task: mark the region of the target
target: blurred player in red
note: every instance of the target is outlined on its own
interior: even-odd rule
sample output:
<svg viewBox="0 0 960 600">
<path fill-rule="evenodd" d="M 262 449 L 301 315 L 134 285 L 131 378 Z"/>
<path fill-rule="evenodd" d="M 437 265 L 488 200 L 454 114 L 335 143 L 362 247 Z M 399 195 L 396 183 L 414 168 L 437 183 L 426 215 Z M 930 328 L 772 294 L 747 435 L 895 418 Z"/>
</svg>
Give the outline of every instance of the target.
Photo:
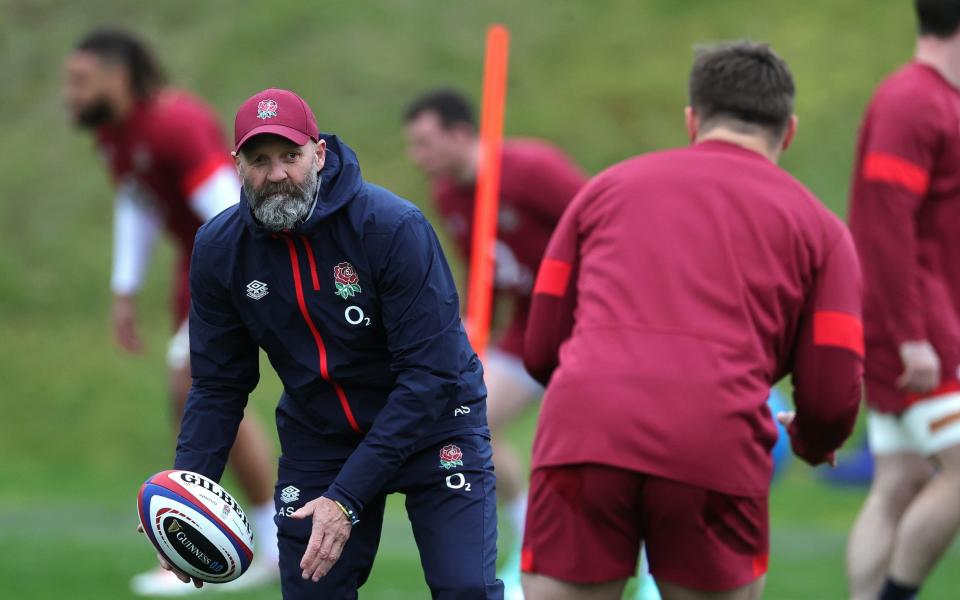
<svg viewBox="0 0 960 600">
<path fill-rule="evenodd" d="M 240 187 L 230 154 L 213 111 L 199 99 L 183 91 L 167 87 L 161 70 L 145 44 L 127 32 L 101 29 L 84 37 L 66 59 L 64 92 L 67 106 L 76 124 L 93 131 L 117 190 L 114 211 L 114 243 L 111 285 L 114 296 L 112 325 L 117 342 L 128 352 L 141 353 L 142 343 L 138 330 L 135 298 L 140 289 L 158 231 L 164 228 L 177 249 L 171 299 L 176 328 L 168 350 L 172 415 L 176 432 L 190 385 L 189 343 L 186 320 L 189 308 L 188 271 L 195 232 L 203 222 L 239 201 Z M 259 422 L 252 414 L 243 420 L 232 455 L 235 475 L 254 507 L 257 547 L 263 559 L 239 583 L 251 585 L 276 577 L 276 527 L 274 523 L 272 452 Z M 132 585 L 136 593 L 155 595 L 183 593 L 185 587 L 167 571 L 159 570 L 134 577 Z"/>
<path fill-rule="evenodd" d="M 865 289 L 864 314 L 866 345 L 865 376 L 869 442 L 876 459 L 873 485 L 849 539 L 847 558 L 851 597 L 860 600 L 912 598 L 950 544 L 960 525 L 960 294 L 960 0 L 916 0 L 919 33 L 914 60 L 889 77 L 875 92 L 861 126 L 852 189 L 850 225 L 863 268 Z"/>
<path fill-rule="evenodd" d="M 663 598 L 747 599 L 761 596 L 768 558 L 768 498 L 776 429 L 766 404 L 771 385 L 792 372 L 796 412 L 778 415 L 788 427 L 794 452 L 810 464 L 829 463 L 852 429 L 860 400 L 863 344 L 860 316 L 860 274 L 851 238 L 843 223 L 775 162 L 796 134 L 793 79 L 786 64 L 765 45 L 741 42 L 701 51 L 692 66 L 686 124 L 693 146 L 638 156 L 598 174 L 575 198 L 552 237 L 537 278 L 524 351 L 525 365 L 538 380 L 548 383 L 534 444 L 529 504 L 523 547 L 524 590 L 528 599 L 619 598 L 643 542 Z"/>
<path fill-rule="evenodd" d="M 544 142 L 528 139 L 508 139 L 503 144 L 496 253 L 495 290 L 497 303 L 505 299 L 512 304 L 510 317 L 484 358 L 485 382 L 488 390 L 487 411 L 493 438 L 498 489 L 518 536 L 522 532 L 526 503 L 525 479 L 520 459 L 504 435 L 505 428 L 540 397 L 543 388 L 526 373 L 522 364 L 523 344 L 534 279 L 549 238 L 566 207 L 585 182 L 583 172 L 560 150 Z M 464 261 L 469 262 L 475 199 L 475 183 L 479 153 L 479 139 L 474 111 L 466 98 L 456 91 L 441 89 L 426 93 L 409 104 L 405 116 L 408 154 L 417 167 L 430 179 L 435 205 Z"/>
</svg>

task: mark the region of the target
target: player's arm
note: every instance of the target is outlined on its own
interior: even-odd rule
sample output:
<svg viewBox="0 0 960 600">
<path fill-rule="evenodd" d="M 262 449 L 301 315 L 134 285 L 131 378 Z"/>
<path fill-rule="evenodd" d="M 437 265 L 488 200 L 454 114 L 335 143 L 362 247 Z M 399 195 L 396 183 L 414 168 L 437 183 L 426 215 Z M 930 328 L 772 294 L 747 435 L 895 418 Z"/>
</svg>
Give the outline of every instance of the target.
<svg viewBox="0 0 960 600">
<path fill-rule="evenodd" d="M 142 286 L 160 227 L 160 217 L 144 198 L 140 197 L 134 184 L 128 182 L 120 187 L 114 204 L 114 225 L 111 288 L 114 296 L 112 318 L 115 338 L 125 350 L 138 353 L 142 348 L 137 326 L 135 298 Z"/>
<path fill-rule="evenodd" d="M 800 327 L 794 352 L 793 379 L 796 414 L 788 427 L 794 452 L 808 463 L 815 465 L 833 460 L 833 454 L 852 432 L 861 398 L 864 344 L 861 317 L 861 277 L 856 253 L 848 232 L 844 229 L 839 238 L 834 242 L 818 272 L 800 321 Z"/>
<path fill-rule="evenodd" d="M 937 307 L 928 306 L 920 291 L 916 214 L 928 189 L 934 151 L 939 143 L 939 127 L 931 119 L 935 112 L 921 106 L 913 106 L 907 98 L 897 103 L 886 103 L 879 106 L 872 117 L 862 161 L 856 211 L 851 213 L 851 227 L 854 233 L 865 279 L 871 289 L 881 292 L 871 294 L 872 301 L 878 304 L 876 312 L 884 319 L 883 328 L 900 348 L 906 371 L 900 383 L 909 391 L 924 392 L 937 386 L 939 375 L 938 360 L 928 341 L 924 315 Z"/>
<path fill-rule="evenodd" d="M 524 342 L 524 364 L 529 373 L 539 382 L 546 385 L 559 362 L 560 345 L 570 336 L 574 323 L 574 313 L 577 300 L 579 216 L 576 202 L 562 217 L 550 240 L 536 278 Z"/>
<path fill-rule="evenodd" d="M 206 111 L 195 108 L 186 118 L 180 115 L 171 115 L 164 128 L 164 135 L 156 138 L 158 160 L 162 160 L 169 168 L 182 197 L 187 199 L 188 208 L 196 215 L 201 222 L 205 222 L 239 201 L 240 185 L 235 166 L 220 133 L 215 117 Z"/>
<path fill-rule="evenodd" d="M 216 481 L 221 477 L 237 432 L 249 394 L 255 388 L 259 378 L 258 347 L 249 334 L 230 296 L 223 271 L 222 249 L 208 246 L 202 243 L 203 232 L 201 228 L 192 256 L 190 274 L 191 306 L 189 320 L 192 385 L 184 411 L 177 446 L 175 468 L 198 472 Z"/>
<path fill-rule="evenodd" d="M 240 196 L 240 184 L 234 166 L 224 162 L 222 157 L 214 155 L 210 160 L 213 166 L 200 164 L 197 173 L 187 178 L 187 194 L 189 206 L 194 213 L 202 222 L 206 222 L 224 210 L 237 203 Z"/>
<path fill-rule="evenodd" d="M 380 491 L 387 480 L 404 462 L 458 392 L 461 363 L 461 324 L 459 316 L 459 303 L 453 278 L 434 231 L 420 211 L 410 211 L 401 220 L 391 239 L 385 235 L 382 258 L 375 258 L 381 298 L 381 314 L 396 380 L 394 388 L 364 439 L 349 458 L 324 496 L 344 504 L 357 513 Z"/>
</svg>

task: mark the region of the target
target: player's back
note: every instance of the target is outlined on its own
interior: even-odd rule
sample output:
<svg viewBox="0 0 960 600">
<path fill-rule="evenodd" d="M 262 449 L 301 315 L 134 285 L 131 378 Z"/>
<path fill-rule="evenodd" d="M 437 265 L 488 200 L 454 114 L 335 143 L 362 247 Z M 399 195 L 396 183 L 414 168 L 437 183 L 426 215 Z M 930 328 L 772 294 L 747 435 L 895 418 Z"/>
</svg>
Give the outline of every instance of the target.
<svg viewBox="0 0 960 600">
<path fill-rule="evenodd" d="M 843 225 L 798 182 L 758 153 L 723 142 L 704 142 L 693 147 L 645 155 L 623 162 L 597 176 L 574 202 L 579 234 L 577 297 L 574 331 L 560 351 L 560 365 L 552 380 L 544 412 L 565 410 L 552 396 L 597 398 L 584 418 L 618 425 L 605 440 L 566 441 L 584 452 L 587 461 L 613 455 L 632 456 L 633 464 L 623 466 L 733 493 L 760 493 L 770 479 L 768 451 L 777 435 L 765 403 L 771 385 L 789 370 L 800 317 L 822 258 L 843 233 Z M 729 469 L 730 463 L 750 467 Z"/>
</svg>

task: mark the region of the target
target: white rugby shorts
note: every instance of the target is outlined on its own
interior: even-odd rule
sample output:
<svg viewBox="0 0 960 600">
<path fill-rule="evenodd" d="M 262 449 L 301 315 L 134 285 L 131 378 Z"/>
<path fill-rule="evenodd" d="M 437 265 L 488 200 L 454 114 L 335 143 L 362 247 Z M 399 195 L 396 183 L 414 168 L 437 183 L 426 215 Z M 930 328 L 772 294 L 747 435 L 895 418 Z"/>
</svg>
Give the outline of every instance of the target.
<svg viewBox="0 0 960 600">
<path fill-rule="evenodd" d="M 960 444 L 960 392 L 952 392 L 943 395 L 926 398 L 910 406 L 906 411 L 899 415 L 869 411 L 868 416 L 868 443 L 873 454 L 880 455 L 899 453 L 917 453 L 927 456 L 933 455 L 951 446 Z"/>
</svg>

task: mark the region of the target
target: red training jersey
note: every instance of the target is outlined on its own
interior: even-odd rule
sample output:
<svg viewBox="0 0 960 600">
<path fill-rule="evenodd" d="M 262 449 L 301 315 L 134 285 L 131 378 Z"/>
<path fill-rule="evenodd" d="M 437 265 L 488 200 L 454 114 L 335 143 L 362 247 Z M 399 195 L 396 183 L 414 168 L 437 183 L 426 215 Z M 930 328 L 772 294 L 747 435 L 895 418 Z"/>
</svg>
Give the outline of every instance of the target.
<svg viewBox="0 0 960 600">
<path fill-rule="evenodd" d="M 134 185 L 137 198 L 152 203 L 162 216 L 164 224 L 178 251 L 176 266 L 174 297 L 174 310 L 178 324 L 186 318 L 189 307 L 189 288 L 187 275 L 196 231 L 202 223 L 189 206 L 189 199 L 193 191 L 218 169 L 232 163 L 230 151 L 213 110 L 198 98 L 184 91 L 168 89 L 147 100 L 141 101 L 122 124 L 99 127 L 96 133 L 99 148 L 108 164 L 115 185 Z"/>
<path fill-rule="evenodd" d="M 502 148 L 501 176 L 496 248 L 497 274 L 494 287 L 498 295 L 511 297 L 513 305 L 511 319 L 497 345 L 501 349 L 516 356 L 521 356 L 534 278 L 551 234 L 566 207 L 585 182 L 585 175 L 560 149 L 540 141 L 515 139 L 505 141 Z M 475 183 L 464 185 L 442 179 L 434 185 L 433 196 L 439 212 L 463 259 L 469 262 L 475 201 Z"/>
<path fill-rule="evenodd" d="M 859 405 L 862 368 L 861 286 L 857 259 L 847 228 L 796 180 L 760 154 L 732 144 L 710 140 L 691 147 L 643 155 L 618 164 L 595 177 L 574 200 L 552 238 L 536 281 L 524 361 L 535 378 L 548 383 L 534 444 L 532 468 L 564 464 L 597 463 L 638 471 L 730 494 L 767 495 L 772 474 L 771 450 L 778 433 L 766 403 L 772 384 L 792 372 L 797 416 L 790 428 L 794 452 L 813 464 L 826 460 L 851 432 Z"/>
<path fill-rule="evenodd" d="M 929 66 L 913 62 L 899 70 L 880 85 L 868 107 L 860 131 L 853 177 L 849 222 L 863 269 L 865 290 L 864 315 L 866 346 L 865 376 L 868 405 L 881 412 L 900 412 L 917 399 L 897 390 L 896 380 L 903 371 L 898 348 L 903 341 L 930 340 L 940 358 L 942 367 L 942 390 L 956 388 L 960 353 L 960 189 L 960 92 Z"/>
</svg>

